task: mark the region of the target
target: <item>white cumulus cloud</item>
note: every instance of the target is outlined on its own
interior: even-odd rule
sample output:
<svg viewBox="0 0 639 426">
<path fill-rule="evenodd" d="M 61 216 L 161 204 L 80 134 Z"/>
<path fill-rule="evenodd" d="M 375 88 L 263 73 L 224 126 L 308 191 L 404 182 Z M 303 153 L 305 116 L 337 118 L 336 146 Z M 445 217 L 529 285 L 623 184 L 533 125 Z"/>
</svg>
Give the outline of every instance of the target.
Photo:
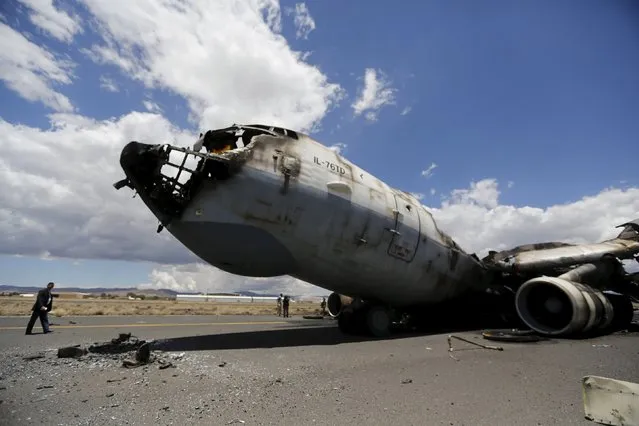
<svg viewBox="0 0 639 426">
<path fill-rule="evenodd" d="M 32 23 L 53 37 L 61 41 L 68 43 L 72 41 L 75 34 L 82 32 L 82 28 L 78 17 L 58 8 L 53 4 L 53 0 L 18 0 L 30 9 L 29 17 Z"/>
<path fill-rule="evenodd" d="M 281 293 L 297 295 L 318 295 L 327 294 L 325 290 L 289 276 L 266 278 L 250 278 L 229 274 L 209 265 L 200 263 L 192 263 L 181 265 L 160 265 L 152 270 L 146 283 L 141 283 L 138 287 L 142 289 L 168 289 L 187 292 L 223 292 L 252 291 L 258 293 L 267 293 L 276 294 Z"/>
<path fill-rule="evenodd" d="M 152 101 L 148 100 L 144 100 L 143 103 L 144 107 L 150 112 L 155 113 L 162 113 L 162 108 L 156 103 Z"/>
<path fill-rule="evenodd" d="M 471 183 L 470 188 L 454 190 L 439 207 L 430 209 L 441 228 L 449 233 L 465 250 L 485 254 L 490 250 L 501 250 L 528 243 L 555 241 L 562 241 L 570 243 L 583 243 L 596 242 L 616 236 L 620 231 L 616 226 L 639 217 L 639 188 L 618 189 L 609 187 L 594 195 L 586 196 L 575 202 L 551 206 L 546 208 L 506 205 L 499 202 L 500 192 L 498 182 L 494 179 L 486 179 Z"/>
<path fill-rule="evenodd" d="M 92 0 L 83 0 L 99 25 L 102 41 L 84 51 L 97 62 L 115 65 L 132 78 L 141 82 L 148 88 L 168 89 L 188 100 L 192 120 L 202 128 L 221 127 L 237 122 L 266 122 L 276 125 L 307 131 L 317 126 L 326 113 L 344 96 L 343 90 L 338 84 L 330 83 L 320 69 L 303 61 L 301 53 L 292 50 L 285 39 L 279 34 L 281 15 L 278 2 L 273 0 L 223 0 L 212 2 L 205 0 L 168 0 L 161 2 L 153 0 L 140 0 L 124 4 Z"/>
<path fill-rule="evenodd" d="M 383 106 L 394 104 L 396 89 L 392 88 L 389 80 L 382 71 L 371 68 L 366 68 L 364 78 L 364 85 L 354 103 L 351 105 L 356 116 L 364 114 L 367 120 L 372 121 L 376 121 L 378 116 L 379 111 Z"/>
<path fill-rule="evenodd" d="M 0 150 L 3 154 L 0 158 L 0 179 L 3 183 L 3 189 L 0 193 L 0 253 L 40 256 L 45 253 L 52 257 L 110 259 L 118 259 L 176 263 L 194 261 L 195 257 L 165 233 L 159 235 L 155 234 L 157 222 L 141 202 L 130 202 L 131 192 L 115 191 L 112 184 L 123 177 L 119 164 L 119 155 L 123 145 L 132 139 L 147 142 L 164 141 L 186 146 L 192 143 L 196 135 L 181 131 L 157 114 L 133 112 L 117 119 L 99 121 L 72 114 L 55 114 L 51 116 L 51 128 L 47 130 L 12 124 L 0 119 Z"/>
<path fill-rule="evenodd" d="M 347 144 L 343 143 L 337 143 L 331 146 L 328 148 L 339 154 L 343 154 L 343 151 L 347 148 Z"/>
<path fill-rule="evenodd" d="M 436 163 L 432 162 L 430 166 L 426 169 L 421 172 L 421 175 L 427 178 L 429 178 L 433 175 L 434 171 L 435 168 L 438 167 Z"/>
<path fill-rule="evenodd" d="M 316 28 L 316 24 L 309 11 L 305 3 L 297 3 L 294 8 L 290 8 L 287 10 L 287 14 L 294 14 L 294 22 L 296 29 L 296 37 L 298 38 L 307 39 L 309 34 Z"/>
<path fill-rule="evenodd" d="M 108 91 L 109 92 L 119 92 L 119 88 L 113 79 L 106 76 L 101 76 L 100 79 L 100 87 L 104 90 Z"/>
<path fill-rule="evenodd" d="M 59 58 L 46 49 L 33 43 L 23 35 L 4 23 L 0 21 L 0 78 L 8 88 L 14 91 L 26 100 L 40 102 L 56 111 L 63 112 L 73 111 L 73 107 L 70 100 L 54 88 L 57 84 L 71 84 L 74 65 L 71 61 Z"/>
</svg>

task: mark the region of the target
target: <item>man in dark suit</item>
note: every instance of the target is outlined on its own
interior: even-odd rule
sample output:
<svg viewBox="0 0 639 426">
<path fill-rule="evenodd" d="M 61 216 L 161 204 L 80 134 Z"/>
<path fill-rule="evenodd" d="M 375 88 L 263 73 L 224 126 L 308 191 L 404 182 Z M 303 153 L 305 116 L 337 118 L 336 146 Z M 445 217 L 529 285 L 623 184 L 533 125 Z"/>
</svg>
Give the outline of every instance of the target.
<svg viewBox="0 0 639 426">
<path fill-rule="evenodd" d="M 52 304 L 53 296 L 51 292 L 55 284 L 53 282 L 49 282 L 46 288 L 40 290 L 37 295 L 36 300 L 32 308 L 32 314 L 27 326 L 25 335 L 30 335 L 35 324 L 36 319 L 39 317 L 44 334 L 51 332 L 49 328 L 48 313 L 52 308 Z"/>
</svg>

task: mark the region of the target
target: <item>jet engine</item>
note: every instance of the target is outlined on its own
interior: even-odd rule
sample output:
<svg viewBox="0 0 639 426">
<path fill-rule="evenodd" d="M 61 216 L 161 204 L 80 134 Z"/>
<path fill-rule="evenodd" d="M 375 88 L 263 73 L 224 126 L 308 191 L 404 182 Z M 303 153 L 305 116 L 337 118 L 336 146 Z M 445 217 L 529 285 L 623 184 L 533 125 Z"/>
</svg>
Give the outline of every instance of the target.
<svg viewBox="0 0 639 426">
<path fill-rule="evenodd" d="M 587 333 L 604 329 L 611 325 L 614 315 L 613 305 L 603 293 L 586 285 L 559 277 L 542 276 L 527 281 L 518 290 L 515 296 L 515 306 L 520 319 L 530 328 L 541 334 L 553 336 L 563 336 Z"/>
<path fill-rule="evenodd" d="M 338 317 L 344 308 L 349 305 L 353 302 L 353 298 L 333 292 L 329 296 L 327 302 L 327 307 L 329 315 L 333 317 Z"/>
</svg>

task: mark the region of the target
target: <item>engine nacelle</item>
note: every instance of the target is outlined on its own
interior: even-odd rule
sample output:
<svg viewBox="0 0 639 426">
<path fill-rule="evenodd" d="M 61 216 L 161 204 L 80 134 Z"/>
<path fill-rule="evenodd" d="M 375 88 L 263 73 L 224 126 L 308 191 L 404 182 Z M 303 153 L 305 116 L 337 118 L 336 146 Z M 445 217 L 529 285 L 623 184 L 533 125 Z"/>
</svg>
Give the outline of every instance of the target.
<svg viewBox="0 0 639 426">
<path fill-rule="evenodd" d="M 600 291 L 583 284 L 556 277 L 542 276 L 526 281 L 518 290 L 515 296 L 515 306 L 520 319 L 529 327 L 540 334 L 552 336 L 566 336 L 587 333 L 592 331 L 605 329 L 612 324 L 614 313 L 613 306 L 605 295 Z"/>
<path fill-rule="evenodd" d="M 333 292 L 329 296 L 327 302 L 327 307 L 329 315 L 333 317 L 338 317 L 345 307 L 349 305 L 353 302 L 353 298 Z"/>
</svg>

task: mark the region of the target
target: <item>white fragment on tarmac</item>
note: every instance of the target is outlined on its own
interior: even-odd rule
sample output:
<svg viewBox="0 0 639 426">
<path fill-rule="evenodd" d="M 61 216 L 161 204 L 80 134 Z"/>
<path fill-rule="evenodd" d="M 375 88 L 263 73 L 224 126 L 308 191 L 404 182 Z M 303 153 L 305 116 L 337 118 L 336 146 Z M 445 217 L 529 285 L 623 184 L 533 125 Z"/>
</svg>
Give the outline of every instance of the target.
<svg viewBox="0 0 639 426">
<path fill-rule="evenodd" d="M 584 410 L 586 419 L 602 424 L 614 426 L 635 426 L 639 425 L 639 384 L 631 382 L 596 376 L 586 376 L 582 378 Z"/>
</svg>

